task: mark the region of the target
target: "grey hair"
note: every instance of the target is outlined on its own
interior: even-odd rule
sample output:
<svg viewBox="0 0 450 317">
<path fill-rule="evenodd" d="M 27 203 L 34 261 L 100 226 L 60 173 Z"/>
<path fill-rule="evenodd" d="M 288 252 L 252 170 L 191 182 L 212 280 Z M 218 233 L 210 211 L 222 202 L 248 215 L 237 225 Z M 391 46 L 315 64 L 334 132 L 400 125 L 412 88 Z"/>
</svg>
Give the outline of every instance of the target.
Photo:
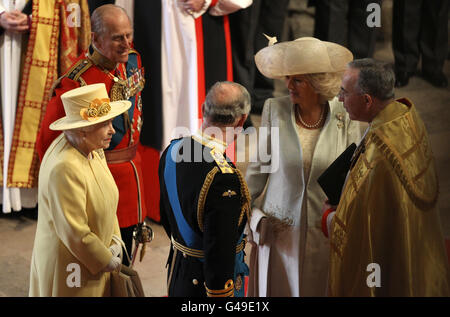
<svg viewBox="0 0 450 317">
<path fill-rule="evenodd" d="M 216 82 L 210 89 L 202 106 L 204 118 L 208 118 L 210 122 L 219 125 L 227 125 L 235 122 L 235 120 L 244 115 L 249 114 L 251 107 L 251 100 L 250 95 L 245 87 L 235 82 L 224 81 L 222 82 Z"/>
<path fill-rule="evenodd" d="M 91 31 L 99 35 L 104 35 L 107 31 L 104 21 L 104 17 L 108 15 L 108 11 L 109 11 L 114 8 L 116 9 L 120 9 L 127 17 L 130 22 L 130 24 L 132 24 L 131 20 L 124 8 L 121 7 L 117 5 L 111 4 L 107 4 L 99 7 L 94 10 L 91 16 Z"/>
<path fill-rule="evenodd" d="M 79 137 L 81 133 L 86 132 L 84 133 L 89 133 L 93 131 L 95 129 L 95 125 L 88 125 L 90 126 L 75 128 L 62 131 L 70 138 L 70 141 L 74 141 L 77 143 L 79 143 Z"/>
<path fill-rule="evenodd" d="M 81 128 L 77 128 L 66 130 L 63 131 L 63 132 L 68 140 L 72 145 L 79 146 L 82 142 L 82 138 L 81 133 L 84 132 L 90 132 L 90 129 L 87 129 L 87 127 L 83 127 Z"/>
<path fill-rule="evenodd" d="M 351 68 L 360 70 L 357 85 L 361 93 L 367 94 L 383 101 L 394 98 L 395 94 L 394 86 L 395 84 L 395 74 L 392 65 L 388 63 L 375 60 L 371 58 L 366 58 L 362 59 L 357 59 L 352 61 L 347 65 Z"/>
</svg>

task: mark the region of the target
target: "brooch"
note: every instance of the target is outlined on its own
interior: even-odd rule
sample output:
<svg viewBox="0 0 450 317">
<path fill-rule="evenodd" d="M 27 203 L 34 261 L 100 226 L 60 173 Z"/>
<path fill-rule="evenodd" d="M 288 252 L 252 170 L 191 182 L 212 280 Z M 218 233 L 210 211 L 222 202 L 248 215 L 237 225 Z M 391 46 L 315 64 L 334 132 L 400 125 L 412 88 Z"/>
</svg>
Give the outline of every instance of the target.
<svg viewBox="0 0 450 317">
<path fill-rule="evenodd" d="M 345 114 L 344 112 L 340 112 L 336 114 L 336 117 L 338 121 L 337 124 L 337 126 L 339 129 L 343 127 L 344 125 Z"/>
</svg>

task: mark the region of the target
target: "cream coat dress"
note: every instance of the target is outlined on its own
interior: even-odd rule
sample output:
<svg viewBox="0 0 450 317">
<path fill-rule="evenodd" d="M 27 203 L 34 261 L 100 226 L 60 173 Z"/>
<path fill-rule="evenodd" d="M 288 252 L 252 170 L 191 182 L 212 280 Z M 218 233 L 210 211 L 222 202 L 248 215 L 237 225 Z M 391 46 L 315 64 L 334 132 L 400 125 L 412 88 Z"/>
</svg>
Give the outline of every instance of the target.
<svg viewBox="0 0 450 317">
<path fill-rule="evenodd" d="M 259 134 L 259 153 L 265 153 L 270 159 L 258 159 L 248 166 L 246 177 L 253 203 L 262 194 L 261 203 L 254 206 L 248 230 L 252 250 L 250 258 L 250 271 L 248 296 L 326 296 L 329 259 L 329 249 L 328 240 L 321 231 L 321 211 L 326 197 L 316 180 L 321 174 L 352 142 L 359 143 L 361 136 L 361 128 L 359 123 L 350 120 L 342 104 L 336 98 L 330 101 L 328 114 L 324 125 L 316 135 L 310 135 L 313 144 L 306 146 L 311 153 L 305 161 L 302 149 L 300 132 L 296 124 L 293 105 L 290 100 L 289 96 L 267 99 L 263 110 L 261 127 L 269 127 L 267 135 Z M 308 162 L 307 177 L 304 172 L 304 161 Z M 265 221 L 261 222 L 262 217 L 267 217 Z"/>
<path fill-rule="evenodd" d="M 118 189 L 103 157 L 103 151 L 93 151 L 93 157 L 89 160 L 69 144 L 63 133 L 51 144 L 44 157 L 39 172 L 39 214 L 31 264 L 30 285 L 29 296 L 110 296 L 110 273 L 102 272 L 112 258 L 109 247 L 112 243 L 112 234 L 120 235 L 116 212 L 118 200 Z M 79 279 L 77 279 L 75 266 L 79 268 Z"/>
</svg>

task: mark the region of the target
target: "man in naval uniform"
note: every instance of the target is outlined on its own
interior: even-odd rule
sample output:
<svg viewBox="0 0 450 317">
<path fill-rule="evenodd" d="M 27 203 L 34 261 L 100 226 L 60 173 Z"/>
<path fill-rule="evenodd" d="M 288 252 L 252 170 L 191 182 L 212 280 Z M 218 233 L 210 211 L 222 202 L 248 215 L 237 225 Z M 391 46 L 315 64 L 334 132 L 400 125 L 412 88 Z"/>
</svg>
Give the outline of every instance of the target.
<svg viewBox="0 0 450 317">
<path fill-rule="evenodd" d="M 245 239 L 243 231 L 249 215 L 250 199 L 247 186 L 241 173 L 224 154 L 227 145 L 236 139 L 250 111 L 250 96 L 246 89 L 239 84 L 230 82 L 217 82 L 210 90 L 202 107 L 203 119 L 202 129 L 192 136 L 173 140 L 164 152 L 160 160 L 159 173 L 161 198 L 160 202 L 161 222 L 172 243 L 168 261 L 168 295 L 178 297 L 231 296 L 244 296 L 244 278 L 249 272 L 244 260 Z"/>
<path fill-rule="evenodd" d="M 140 55 L 132 48 L 133 30 L 129 17 L 121 7 L 109 4 L 97 8 L 91 16 L 92 32 L 92 43 L 88 51 L 80 56 L 67 73 L 57 80 L 54 86 L 53 96 L 49 102 L 38 137 L 37 146 L 38 152 L 41 159 L 49 145 L 59 135 L 58 131 L 49 130 L 49 124 L 59 118 L 64 116 L 64 110 L 60 96 L 67 91 L 85 85 L 103 82 L 105 84 L 111 101 L 128 100 L 132 102 L 132 107 L 122 115 L 117 117 L 113 121 L 113 126 L 116 132 L 113 136 L 110 147 L 105 152 L 106 159 L 109 167 L 119 189 L 119 201 L 117 213 L 122 236 L 129 253 L 131 252 L 133 232 L 137 224 L 140 228 L 146 216 L 145 200 L 140 196 L 143 192 L 142 183 L 141 160 L 137 149 L 142 122 L 141 117 L 142 108 L 141 91 L 144 85 L 144 71 L 141 65 Z"/>
</svg>

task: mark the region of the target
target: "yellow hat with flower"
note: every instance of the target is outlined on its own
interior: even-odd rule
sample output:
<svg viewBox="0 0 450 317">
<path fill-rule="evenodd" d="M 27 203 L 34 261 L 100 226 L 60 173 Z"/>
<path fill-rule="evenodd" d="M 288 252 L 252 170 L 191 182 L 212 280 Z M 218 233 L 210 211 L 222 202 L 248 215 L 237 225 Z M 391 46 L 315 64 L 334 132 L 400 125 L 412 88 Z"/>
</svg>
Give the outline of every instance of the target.
<svg viewBox="0 0 450 317">
<path fill-rule="evenodd" d="M 67 130 L 89 126 L 109 120 L 119 115 L 128 110 L 131 106 L 131 101 L 125 100 L 111 102 L 108 96 L 104 82 L 98 84 L 87 85 L 68 91 L 60 96 L 63 104 L 66 116 L 57 120 L 50 125 L 50 130 Z"/>
</svg>

